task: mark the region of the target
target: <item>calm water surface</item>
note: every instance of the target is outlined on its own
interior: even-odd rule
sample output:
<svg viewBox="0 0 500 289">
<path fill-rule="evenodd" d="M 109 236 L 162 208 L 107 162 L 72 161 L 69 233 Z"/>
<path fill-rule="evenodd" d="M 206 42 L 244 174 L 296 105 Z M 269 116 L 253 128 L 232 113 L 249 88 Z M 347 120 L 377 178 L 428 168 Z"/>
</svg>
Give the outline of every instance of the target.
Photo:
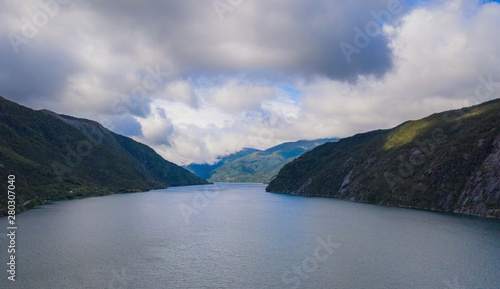
<svg viewBox="0 0 500 289">
<path fill-rule="evenodd" d="M 4 233 L 0 239 L 2 268 L 0 288 L 453 288 L 500 288 L 500 221 L 354 203 L 333 199 L 300 197 L 265 193 L 265 185 L 247 184 L 217 184 L 209 186 L 181 187 L 143 193 L 119 195 L 59 202 L 20 214 L 17 218 L 17 275 L 15 284 L 7 280 L 7 239 Z M 7 220 L 3 217 L 0 221 L 5 231 Z"/>
</svg>

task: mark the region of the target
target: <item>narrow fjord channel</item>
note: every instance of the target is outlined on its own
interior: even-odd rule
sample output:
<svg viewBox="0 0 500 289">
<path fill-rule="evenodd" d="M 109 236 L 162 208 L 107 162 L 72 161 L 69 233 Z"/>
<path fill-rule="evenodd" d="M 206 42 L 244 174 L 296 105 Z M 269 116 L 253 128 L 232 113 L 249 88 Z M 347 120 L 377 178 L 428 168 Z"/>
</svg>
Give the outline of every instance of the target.
<svg viewBox="0 0 500 289">
<path fill-rule="evenodd" d="M 355 203 L 334 199 L 312 198 L 266 193 L 264 184 L 216 184 L 204 186 L 179 187 L 142 193 L 118 195 L 58 202 L 18 215 L 18 281 L 7 283 L 6 276 L 1 277 L 0 288 L 500 288 L 500 221 L 430 212 Z M 6 261 L 7 252 L 2 252 L 2 263 Z M 8 242 L 4 234 L 0 242 Z"/>
</svg>

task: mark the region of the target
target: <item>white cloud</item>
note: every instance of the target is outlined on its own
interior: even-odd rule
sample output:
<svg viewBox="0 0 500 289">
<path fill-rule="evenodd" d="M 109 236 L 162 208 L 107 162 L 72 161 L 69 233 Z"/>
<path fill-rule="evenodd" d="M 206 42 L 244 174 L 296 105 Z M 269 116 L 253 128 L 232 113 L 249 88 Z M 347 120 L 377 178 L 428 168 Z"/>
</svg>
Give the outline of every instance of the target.
<svg viewBox="0 0 500 289">
<path fill-rule="evenodd" d="M 500 97 L 500 74 L 498 70 L 500 58 L 500 41 L 492 34 L 495 27 L 500 27 L 500 7 L 496 4 L 471 8 L 456 1 L 455 5 L 447 4 L 420 8 L 405 16 L 398 25 L 385 27 L 394 53 L 394 68 L 382 78 L 370 77 L 359 77 L 356 83 L 345 82 L 318 76 L 311 81 L 295 80 L 292 84 L 301 92 L 296 101 L 275 88 L 249 84 L 242 84 L 235 78 L 211 90 L 201 89 L 197 92 L 203 101 L 198 109 L 179 109 L 174 106 L 170 108 L 175 123 L 176 133 L 172 140 L 174 147 L 161 149 L 163 155 L 180 163 L 212 161 L 219 155 L 232 152 L 245 147 L 266 148 L 284 141 L 330 137 L 342 137 L 379 128 L 389 128 L 409 119 L 417 119 L 435 112 L 477 103 L 487 100 L 473 97 L 476 87 L 482 83 L 478 78 L 492 76 L 494 82 L 498 82 L 488 98 Z"/>
<path fill-rule="evenodd" d="M 73 1 L 65 7 L 23 47 L 19 55 L 14 54 L 8 38 L 0 36 L 0 94 L 36 108 L 47 108 L 58 112 L 96 119 L 129 134 L 151 146 L 166 158 L 177 163 L 214 161 L 217 156 L 247 147 L 265 148 L 287 141 L 332 137 L 342 137 L 379 128 L 389 128 L 409 119 L 416 119 L 438 111 L 474 104 L 500 96 L 500 38 L 497 31 L 500 26 L 500 5 L 496 3 L 481 4 L 477 1 L 445 0 L 430 1 L 413 7 L 407 6 L 394 22 L 384 24 L 383 35 L 375 37 L 350 64 L 346 62 L 339 48 L 340 42 L 353 40 L 355 26 L 363 27 L 372 17 L 370 12 L 386 8 L 387 1 L 333 1 L 329 0 L 301 1 L 251 1 L 239 6 L 221 22 L 209 1 L 162 1 L 136 2 L 92 1 Z M 38 6 L 35 1 L 16 2 L 0 0 L 3 8 L 0 12 L 0 25 L 9 31 L 22 33 L 21 17 L 31 17 Z M 167 74 L 138 104 L 122 97 L 132 94 L 134 87 L 142 84 L 149 67 L 158 67 Z M 474 98 L 476 88 L 491 76 L 494 85 L 481 91 L 485 96 Z M 124 109 L 121 116 L 111 105 L 118 100 Z"/>
<path fill-rule="evenodd" d="M 170 144 L 170 137 L 174 131 L 174 127 L 171 121 L 165 113 L 161 109 L 153 110 L 151 114 L 149 114 L 147 118 L 137 118 L 137 121 L 141 124 L 143 138 L 147 140 L 150 144 L 155 146 L 168 145 Z"/>
<path fill-rule="evenodd" d="M 259 108 L 262 102 L 273 97 L 274 95 L 274 89 L 269 87 L 252 84 L 242 84 L 235 80 L 233 80 L 228 83 L 205 92 L 201 92 L 204 94 L 204 98 L 211 104 L 216 106 L 226 112 L 233 113 L 237 113 L 246 110 L 254 110 Z"/>
<path fill-rule="evenodd" d="M 190 83 L 186 81 L 182 80 L 174 80 L 166 86 L 164 92 L 160 94 L 168 99 L 177 100 L 181 102 L 185 103 L 191 106 L 196 106 L 196 102 L 194 92 L 192 87 Z"/>
</svg>

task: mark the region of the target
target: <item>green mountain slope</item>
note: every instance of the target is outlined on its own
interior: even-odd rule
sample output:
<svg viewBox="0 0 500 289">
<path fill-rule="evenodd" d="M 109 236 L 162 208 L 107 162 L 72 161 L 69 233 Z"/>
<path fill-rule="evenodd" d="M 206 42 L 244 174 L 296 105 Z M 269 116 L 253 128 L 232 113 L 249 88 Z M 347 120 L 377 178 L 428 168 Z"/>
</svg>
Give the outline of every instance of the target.
<svg viewBox="0 0 500 289">
<path fill-rule="evenodd" d="M 204 179 L 209 179 L 213 174 L 215 170 L 225 164 L 233 161 L 246 155 L 257 152 L 261 150 L 249 148 L 245 148 L 237 152 L 226 156 L 220 157 L 218 162 L 212 165 L 206 164 L 195 164 L 193 163 L 189 165 L 184 167 L 185 168 L 193 173 L 198 176 Z"/>
<path fill-rule="evenodd" d="M 264 151 L 260 151 L 249 154 L 226 163 L 214 171 L 209 181 L 214 182 L 244 182 L 267 183 L 273 179 L 284 165 L 304 153 L 319 145 L 323 144 L 330 141 L 335 141 L 338 139 L 321 139 L 319 140 L 307 141 L 303 140 L 295 142 L 285 143 L 271 148 Z"/>
<path fill-rule="evenodd" d="M 327 196 L 361 202 L 444 211 L 483 216 L 500 217 L 500 98 L 477 106 L 432 115 L 420 120 L 407 122 L 393 129 L 374 131 L 353 136 L 334 143 L 327 143 L 305 154 L 283 167 L 276 178 L 270 183 L 266 190 L 271 192 L 312 196 Z"/>
<path fill-rule="evenodd" d="M 114 133 L 106 129 L 97 122 L 60 115 L 47 111 L 37 111 L 24 107 L 0 97 L 0 190 L 7 192 L 7 175 L 15 175 L 16 195 L 19 209 L 30 208 L 46 200 L 62 199 L 106 194 L 116 192 L 140 191 L 171 186 L 205 184 L 205 181 L 174 164 L 163 159 L 150 148 L 131 139 Z M 0 194 L 0 211 L 4 212 L 6 203 L 6 194 Z"/>
</svg>

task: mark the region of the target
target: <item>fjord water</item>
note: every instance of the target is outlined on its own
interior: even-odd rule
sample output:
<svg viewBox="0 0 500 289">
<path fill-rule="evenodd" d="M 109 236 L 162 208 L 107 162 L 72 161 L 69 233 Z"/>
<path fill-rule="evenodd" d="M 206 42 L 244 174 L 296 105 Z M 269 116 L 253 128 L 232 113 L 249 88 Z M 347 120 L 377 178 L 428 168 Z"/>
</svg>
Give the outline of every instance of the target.
<svg viewBox="0 0 500 289">
<path fill-rule="evenodd" d="M 57 202 L 17 215 L 17 275 L 15 284 L 7 280 L 6 270 L 2 270 L 0 288 L 500 288 L 500 221 L 414 210 L 362 204 L 327 198 L 311 198 L 265 193 L 265 185 L 251 184 L 217 184 L 213 185 L 170 188 L 166 190 Z M 6 269 L 6 239 L 4 233 L 1 239 L 3 268 Z"/>
</svg>

